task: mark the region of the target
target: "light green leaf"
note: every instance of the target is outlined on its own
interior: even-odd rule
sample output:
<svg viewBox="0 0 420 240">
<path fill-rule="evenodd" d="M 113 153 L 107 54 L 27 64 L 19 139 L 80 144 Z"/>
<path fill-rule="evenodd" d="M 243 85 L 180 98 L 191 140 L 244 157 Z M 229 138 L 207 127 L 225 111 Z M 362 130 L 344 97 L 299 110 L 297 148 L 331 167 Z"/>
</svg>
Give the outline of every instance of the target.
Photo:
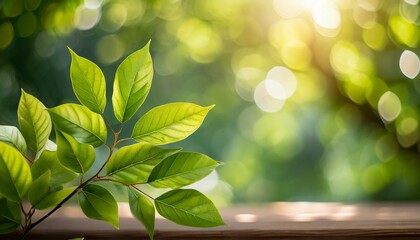
<svg viewBox="0 0 420 240">
<path fill-rule="evenodd" d="M 153 240 L 154 233 L 155 217 L 155 209 L 153 203 L 146 197 L 139 192 L 135 190 L 130 188 L 129 191 L 129 201 L 130 209 L 134 217 L 136 217 L 139 221 L 143 223 L 147 230 L 150 238 L 151 239 Z"/>
<path fill-rule="evenodd" d="M 153 66 L 151 56 L 149 52 L 149 48 L 150 42 L 141 49 L 128 56 L 120 65 L 117 70 L 114 82 L 112 100 L 114 113 L 119 122 L 127 122 L 136 112 L 143 103 L 150 89 L 153 76 Z"/>
<path fill-rule="evenodd" d="M 97 147 L 103 144 L 106 140 L 107 135 L 107 131 L 106 126 L 103 119 L 100 114 L 95 113 L 90 110 L 86 107 L 81 105 L 75 104 L 63 104 L 56 107 L 52 108 L 48 110 L 55 125 L 57 129 L 70 135 L 74 137 L 77 141 L 89 144 Z"/>
<path fill-rule="evenodd" d="M 5 198 L 0 198 L 0 234 L 4 234 L 9 233 L 14 231 L 20 226 L 21 222 L 21 214 L 20 205 L 19 203 L 10 201 Z"/>
<path fill-rule="evenodd" d="M 50 186 L 51 172 L 48 170 L 42 175 L 38 178 L 34 180 L 32 186 L 30 187 L 28 195 L 30 203 L 34 206 L 40 202 L 48 192 L 50 188 Z"/>
<path fill-rule="evenodd" d="M 84 240 L 84 237 L 80 237 L 82 238 L 73 238 L 67 240 Z"/>
<path fill-rule="evenodd" d="M 31 166 L 31 170 L 33 179 L 37 179 L 46 172 L 50 170 L 51 174 L 50 185 L 55 186 L 63 184 L 69 182 L 73 180 L 77 177 L 77 174 L 62 166 L 57 157 L 57 152 L 54 151 L 44 150 L 41 155 L 39 159 Z"/>
<path fill-rule="evenodd" d="M 196 190 L 188 189 L 186 190 L 182 189 L 178 189 L 167 192 L 155 199 L 155 206 L 160 215 L 178 224 L 195 227 L 213 227 L 225 224 L 222 219 L 213 203 L 204 195 Z"/>
<path fill-rule="evenodd" d="M 219 163 L 207 156 L 199 153 L 187 152 L 181 152 L 168 157 L 165 159 L 155 167 L 149 177 L 148 181 L 153 187 L 162 188 L 177 188 L 185 186 L 193 183 L 203 178 L 212 172 L 219 164 Z"/>
<path fill-rule="evenodd" d="M 118 214 L 118 206 L 116 201 L 110 192 L 104 188 L 98 185 L 93 184 L 89 184 L 82 189 L 78 194 L 79 203 L 82 209 L 86 216 L 92 219 L 101 220 L 105 221 L 109 223 L 113 226 L 118 229 L 118 221 L 119 223 Z"/>
<path fill-rule="evenodd" d="M 100 68 L 94 63 L 85 58 L 78 56 L 72 49 L 68 48 L 72 58 L 70 69 L 70 75 L 73 88 L 75 94 L 78 99 L 83 105 L 87 107 L 91 110 L 97 113 L 103 113 L 106 103 L 106 83 L 105 78 Z"/>
<path fill-rule="evenodd" d="M 147 143 L 139 143 L 129 146 L 123 147 L 116 152 L 110 159 L 106 166 L 106 173 L 114 179 L 119 180 L 127 184 L 139 183 L 146 182 L 153 168 L 165 158 L 179 151 L 181 149 L 163 149 Z"/>
<path fill-rule="evenodd" d="M 28 191 L 32 183 L 32 178 L 30 168 L 26 160 L 19 151 L 14 148 L 6 143 L 0 142 L 0 194 L 12 201 L 19 202 L 21 201 Z"/>
<path fill-rule="evenodd" d="M 13 126 L 6 126 L 0 125 L 0 141 L 6 142 L 12 145 L 17 149 L 23 154 L 26 154 L 27 148 L 27 146 L 24 138 L 19 129 Z"/>
<path fill-rule="evenodd" d="M 212 109 L 214 105 L 206 107 L 202 107 L 198 105 L 190 103 L 170 103 L 153 108 L 139 119 L 139 120 L 135 125 L 132 135 L 133 138 L 139 141 L 143 141 L 158 145 L 176 142 L 186 138 L 199 128 L 210 109 Z"/>
<path fill-rule="evenodd" d="M 52 126 L 50 117 L 45 107 L 38 99 L 31 95 L 26 93 L 22 88 L 22 93 L 19 104 L 18 109 L 18 120 L 22 134 L 24 137 L 29 148 L 36 153 L 42 150 L 46 143 L 51 132 Z"/>
<path fill-rule="evenodd" d="M 72 193 L 77 187 L 73 186 L 75 187 L 71 187 L 49 193 L 43 197 L 41 201 L 37 203 L 34 207 L 39 210 L 41 210 L 57 206 L 57 205 Z"/>
<path fill-rule="evenodd" d="M 73 137 L 63 132 L 56 131 L 57 145 L 57 155 L 60 163 L 64 166 L 75 172 L 84 174 L 88 171 L 93 164 L 95 160 L 95 153 L 94 149 L 91 145 L 77 142 Z"/>
</svg>

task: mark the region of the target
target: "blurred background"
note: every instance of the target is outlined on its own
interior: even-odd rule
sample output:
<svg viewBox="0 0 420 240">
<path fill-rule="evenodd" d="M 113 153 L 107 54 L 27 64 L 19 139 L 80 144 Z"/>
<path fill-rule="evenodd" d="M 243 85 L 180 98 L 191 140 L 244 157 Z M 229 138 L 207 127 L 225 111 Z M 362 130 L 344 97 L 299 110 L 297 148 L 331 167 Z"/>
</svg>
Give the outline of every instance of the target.
<svg viewBox="0 0 420 240">
<path fill-rule="evenodd" d="M 127 55 L 140 48 L 150 39 L 155 74 L 149 97 L 136 116 L 126 126 L 133 126 L 136 120 L 150 108 L 162 104 L 177 101 L 186 101 L 204 105 L 216 104 L 200 130 L 188 139 L 175 144 L 189 151 L 199 151 L 225 163 L 218 171 L 194 186 L 207 194 L 220 206 L 241 202 L 298 201 L 407 201 L 420 199 L 420 171 L 419 144 L 420 62 L 420 0 L 262 0 L 152 1 L 130 0 L 0 0 L 0 125 L 17 125 L 16 111 L 20 95 L 20 88 L 36 96 L 48 107 L 68 102 L 78 102 L 72 91 L 69 75 L 70 56 L 66 46 L 98 64 L 103 70 L 107 80 L 107 96 L 112 96 L 112 85 L 116 68 Z M 112 123 L 117 123 L 113 116 L 111 102 L 108 101 L 106 112 Z"/>
</svg>

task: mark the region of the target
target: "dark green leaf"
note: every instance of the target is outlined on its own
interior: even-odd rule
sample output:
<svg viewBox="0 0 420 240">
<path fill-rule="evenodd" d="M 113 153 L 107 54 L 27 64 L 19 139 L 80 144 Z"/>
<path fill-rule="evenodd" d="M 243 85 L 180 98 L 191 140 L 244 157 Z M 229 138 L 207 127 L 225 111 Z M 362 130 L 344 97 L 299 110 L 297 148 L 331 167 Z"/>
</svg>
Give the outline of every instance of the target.
<svg viewBox="0 0 420 240">
<path fill-rule="evenodd" d="M 24 137 L 29 148 L 37 153 L 43 149 L 47 141 L 52 129 L 51 120 L 49 115 L 45 107 L 38 99 L 22 90 L 22 94 L 20 100 L 18 108 L 18 120 L 22 134 Z"/>
<path fill-rule="evenodd" d="M 155 199 L 156 208 L 160 215 L 178 224 L 195 227 L 213 227 L 225 224 L 222 219 L 213 203 L 208 198 L 198 191 L 190 189 L 185 190 L 183 189 L 178 189 L 167 192 Z"/>
<path fill-rule="evenodd" d="M 72 60 L 70 70 L 70 75 L 73 88 L 75 94 L 78 99 L 83 105 L 87 107 L 91 110 L 97 113 L 103 113 L 106 103 L 106 85 L 105 78 L 100 68 L 94 63 L 85 58 L 78 56 L 72 49 L 68 48 L 71 54 Z"/>
<path fill-rule="evenodd" d="M 56 131 L 57 143 L 57 152 L 58 158 L 61 164 L 66 167 L 75 172 L 84 174 L 88 171 L 93 164 L 95 160 L 95 153 L 94 149 L 91 145 L 77 142 L 73 137 L 63 132 Z"/>
<path fill-rule="evenodd" d="M 129 201 L 130 209 L 134 217 L 135 217 L 140 221 L 141 221 L 146 228 L 148 232 L 150 239 L 153 239 L 154 232 L 155 218 L 155 209 L 153 203 L 146 197 L 139 192 L 135 190 L 130 188 L 129 191 Z"/>
<path fill-rule="evenodd" d="M 44 196 L 41 201 L 37 203 L 34 207 L 37 209 L 41 210 L 56 206 L 68 196 L 77 188 L 75 187 L 70 187 L 64 189 L 52 192 L 49 193 Z"/>
<path fill-rule="evenodd" d="M 79 203 L 82 209 L 86 216 L 93 219 L 106 221 L 118 229 L 118 206 L 116 201 L 110 192 L 104 188 L 98 185 L 89 184 L 82 189 L 78 194 Z"/>
<path fill-rule="evenodd" d="M 18 150 L 7 144 L 0 141 L 0 194 L 12 201 L 20 202 L 28 191 L 32 183 L 32 178 L 30 169 L 28 164 L 25 159 Z"/>
<path fill-rule="evenodd" d="M 165 159 L 155 167 L 149 177 L 148 182 L 153 186 L 159 188 L 177 188 L 185 186 L 193 183 L 203 178 L 212 172 L 219 164 L 219 163 L 207 156 L 199 153 L 187 152 L 180 152 L 169 157 Z"/>
<path fill-rule="evenodd" d="M 139 141 L 143 141 L 158 145 L 176 142 L 186 138 L 193 133 L 199 128 L 210 109 L 212 109 L 214 105 L 206 107 L 202 107 L 198 105 L 190 103 L 170 103 L 153 108 L 139 119 L 139 120 L 135 125 L 132 135 L 133 138 Z"/>
<path fill-rule="evenodd" d="M 14 231 L 20 226 L 21 222 L 21 212 L 19 203 L 10 201 L 5 198 L 0 198 L 0 234 L 4 234 L 9 233 Z"/>
<path fill-rule="evenodd" d="M 127 122 L 136 112 L 143 103 L 150 89 L 153 76 L 153 65 L 149 50 L 150 41 L 146 46 L 127 57 L 120 65 L 117 70 L 114 82 L 112 100 L 114 113 L 119 122 Z"/>
<path fill-rule="evenodd" d="M 100 114 L 95 113 L 90 110 L 86 107 L 81 105 L 75 104 L 63 104 L 56 107 L 52 108 L 48 110 L 55 125 L 57 129 L 70 135 L 80 142 L 89 144 L 97 147 L 103 144 L 106 140 L 107 135 L 107 131 L 106 126 L 103 119 Z"/>
<path fill-rule="evenodd" d="M 124 147 L 123 147 L 116 152 L 110 159 L 106 166 L 106 171 L 108 175 L 127 184 L 139 183 L 146 182 L 153 168 L 165 158 L 179 151 L 181 149 L 163 149 L 147 143 L 140 143 Z"/>
<path fill-rule="evenodd" d="M 0 141 L 6 142 L 12 145 L 17 149 L 23 154 L 25 154 L 27 150 L 27 146 L 24 138 L 19 129 L 13 126 L 0 126 Z"/>
<path fill-rule="evenodd" d="M 51 170 L 51 174 L 50 185 L 55 186 L 63 184 L 69 182 L 73 180 L 77 177 L 77 174 L 73 172 L 62 166 L 57 157 L 57 152 L 54 151 L 44 150 L 41 155 L 39 159 L 31 166 L 31 170 L 33 178 L 36 179 L 46 172 Z"/>
<path fill-rule="evenodd" d="M 28 195 L 30 203 L 34 206 L 40 202 L 48 192 L 50 188 L 50 186 L 51 172 L 48 170 L 42 175 L 38 178 L 34 180 L 32 186 L 30 187 Z"/>
</svg>

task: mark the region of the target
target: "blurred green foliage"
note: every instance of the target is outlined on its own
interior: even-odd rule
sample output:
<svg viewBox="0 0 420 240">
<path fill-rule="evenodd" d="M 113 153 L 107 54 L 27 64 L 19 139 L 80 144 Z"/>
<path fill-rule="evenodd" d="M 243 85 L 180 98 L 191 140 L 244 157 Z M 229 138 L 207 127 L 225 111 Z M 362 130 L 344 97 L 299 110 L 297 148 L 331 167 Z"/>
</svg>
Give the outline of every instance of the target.
<svg viewBox="0 0 420 240">
<path fill-rule="evenodd" d="M 75 102 L 69 79 L 70 56 L 65 46 L 69 46 L 79 54 L 96 62 L 104 71 L 107 81 L 107 94 L 112 95 L 112 73 L 127 54 L 142 47 L 150 38 L 155 71 L 154 83 L 144 109 L 172 101 L 189 101 L 204 105 L 217 104 L 201 130 L 183 143 L 188 151 L 201 151 L 226 163 L 218 171 L 196 187 L 206 191 L 220 206 L 235 202 L 290 201 L 308 200 L 320 201 L 418 200 L 420 196 L 420 168 L 419 147 L 420 59 L 420 6 L 418 0 L 387 1 L 383 0 L 291 0 L 255 1 L 247 0 L 225 1 L 221 0 L 193 1 L 82 0 L 78 1 L 49 0 L 2 0 L 0 7 L 0 123 L 5 124 L 16 124 L 15 112 L 21 87 L 37 96 L 49 107 L 66 102 Z M 110 103 L 105 112 L 112 119 Z"/>
</svg>

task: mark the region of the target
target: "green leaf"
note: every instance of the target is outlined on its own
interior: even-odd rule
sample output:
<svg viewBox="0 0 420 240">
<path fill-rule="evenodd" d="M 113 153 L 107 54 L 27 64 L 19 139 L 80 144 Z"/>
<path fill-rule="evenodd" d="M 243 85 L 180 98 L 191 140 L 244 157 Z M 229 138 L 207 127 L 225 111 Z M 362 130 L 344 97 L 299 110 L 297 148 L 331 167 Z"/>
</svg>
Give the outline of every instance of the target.
<svg viewBox="0 0 420 240">
<path fill-rule="evenodd" d="M 74 137 L 77 141 L 89 144 L 97 147 L 103 144 L 106 140 L 107 135 L 107 131 L 106 126 L 103 119 L 100 114 L 95 113 L 90 110 L 86 107 L 81 105 L 75 104 L 63 104 L 56 107 L 52 108 L 48 110 L 55 125 L 57 129 L 70 135 Z"/>
<path fill-rule="evenodd" d="M 204 195 L 196 190 L 188 189 L 186 190 L 182 189 L 178 189 L 167 192 L 155 199 L 156 208 L 160 215 L 178 224 L 195 227 L 213 227 L 225 224 L 222 219 L 213 203 Z"/>
<path fill-rule="evenodd" d="M 106 166 L 106 173 L 114 179 L 119 180 L 127 184 L 140 183 L 147 181 L 150 174 L 154 167 L 158 164 L 165 158 L 179 151 L 181 149 L 163 149 L 147 143 L 139 143 L 129 146 L 123 147 L 116 152 L 110 159 Z"/>
<path fill-rule="evenodd" d="M 118 206 L 116 201 L 110 192 L 104 188 L 98 185 L 93 184 L 89 184 L 82 189 L 78 194 L 79 203 L 82 209 L 86 216 L 92 219 L 101 220 L 105 221 L 109 223 L 113 226 L 118 229 L 118 221 L 119 223 L 118 214 Z"/>
<path fill-rule="evenodd" d="M 91 110 L 97 113 L 103 113 L 106 103 L 106 83 L 104 75 L 99 67 L 94 63 L 85 58 L 78 56 L 72 49 L 68 48 L 72 58 L 70 69 L 70 75 L 73 88 L 75 94 L 78 99 L 83 105 L 87 107 Z"/>
<path fill-rule="evenodd" d="M 4 234 L 9 233 L 14 231 L 20 226 L 21 222 L 21 214 L 20 205 L 19 203 L 10 201 L 5 198 L 0 198 L 0 234 Z"/>
<path fill-rule="evenodd" d="M 0 125 L 0 141 L 6 142 L 12 145 L 17 149 L 23 154 L 26 154 L 27 148 L 27 146 L 24 138 L 19 129 L 13 126 L 6 126 Z"/>
<path fill-rule="evenodd" d="M 63 132 L 56 131 L 57 143 L 57 152 L 58 158 L 61 164 L 66 167 L 75 172 L 84 174 L 88 171 L 93 164 L 95 160 L 95 153 L 94 149 L 91 145 L 77 142 L 73 137 Z"/>
<path fill-rule="evenodd" d="M 136 112 L 145 100 L 150 89 L 153 76 L 153 66 L 151 56 L 149 52 L 149 48 L 150 42 L 141 49 L 128 56 L 120 65 L 117 70 L 114 82 L 112 100 L 114 113 L 119 122 L 127 122 Z"/>
<path fill-rule="evenodd" d="M 198 105 L 190 103 L 170 103 L 153 108 L 139 119 L 139 120 L 135 125 L 132 135 L 133 138 L 139 141 L 143 141 L 158 145 L 176 142 L 186 138 L 199 128 L 210 109 L 212 109 L 214 105 L 206 107 L 202 107 Z"/>
<path fill-rule="evenodd" d="M 139 192 L 135 190 L 130 188 L 129 191 L 129 201 L 130 209 L 134 217 L 136 217 L 139 221 L 143 223 L 147 230 L 150 238 L 151 239 L 153 240 L 155 220 L 155 209 L 153 203 L 146 197 Z"/>
<path fill-rule="evenodd" d="M 72 193 L 77 187 L 73 186 L 75 187 L 71 187 L 49 193 L 43 197 L 41 201 L 37 203 L 34 207 L 37 209 L 41 210 L 57 206 L 57 205 Z"/>
<path fill-rule="evenodd" d="M 56 151 L 44 150 L 41 155 L 39 159 L 31 166 L 31 170 L 33 179 L 37 179 L 46 172 L 50 170 L 51 174 L 50 185 L 55 186 L 63 184 L 69 182 L 73 180 L 77 177 L 77 174 L 62 166 L 58 159 Z"/>
<path fill-rule="evenodd" d="M 48 192 L 50 188 L 50 185 L 51 173 L 49 170 L 35 180 L 33 182 L 32 186 L 30 187 L 28 195 L 30 203 L 34 206 L 40 202 Z"/>
<path fill-rule="evenodd" d="M 212 172 L 219 164 L 219 163 L 207 156 L 199 153 L 187 152 L 180 152 L 169 157 L 165 159 L 159 164 L 155 167 L 149 177 L 148 181 L 153 187 L 162 188 L 177 188 L 185 186 L 193 183 L 203 178 Z"/>
<path fill-rule="evenodd" d="M 51 132 L 52 126 L 50 117 L 45 107 L 38 99 L 31 95 L 26 93 L 22 88 L 22 93 L 19 104 L 18 109 L 18 120 L 22 134 L 24 137 L 29 148 L 36 153 L 42 150 L 46 143 Z"/>
<path fill-rule="evenodd" d="M 30 168 L 26 160 L 19 151 L 5 143 L 1 142 L 0 143 L 0 194 L 12 201 L 20 202 L 28 191 L 32 183 L 32 178 Z"/>
</svg>

